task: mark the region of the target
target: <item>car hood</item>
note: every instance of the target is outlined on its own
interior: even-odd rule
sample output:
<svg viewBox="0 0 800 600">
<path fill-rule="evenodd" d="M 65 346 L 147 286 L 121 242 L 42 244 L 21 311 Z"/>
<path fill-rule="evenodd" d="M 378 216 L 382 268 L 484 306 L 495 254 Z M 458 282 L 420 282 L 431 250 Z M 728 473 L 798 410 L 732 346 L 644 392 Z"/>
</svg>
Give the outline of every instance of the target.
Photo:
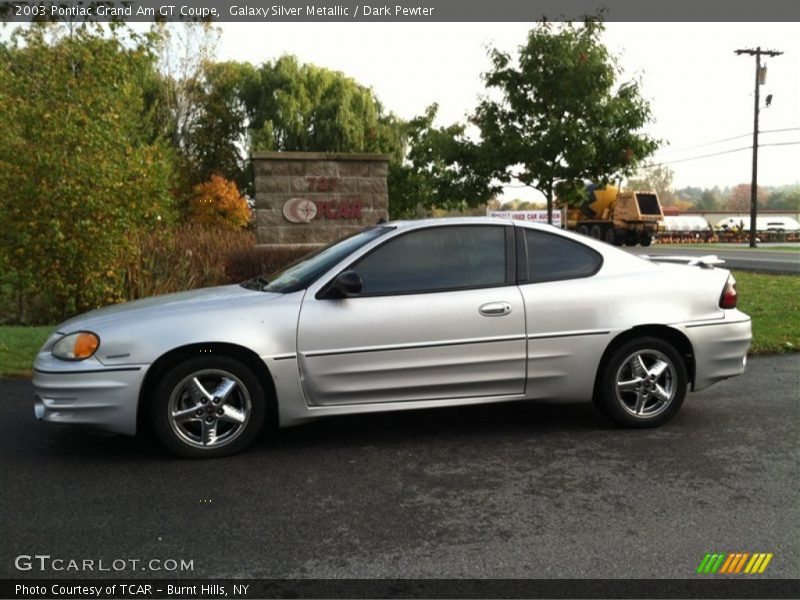
<svg viewBox="0 0 800 600">
<path fill-rule="evenodd" d="M 117 322 L 143 319 L 156 316 L 163 318 L 179 313 L 183 315 L 195 312 L 203 312 L 214 309 L 224 308 L 243 301 L 256 301 L 260 303 L 278 298 L 281 294 L 251 290 L 238 285 L 228 285 L 157 296 L 102 308 L 79 315 L 60 324 L 56 329 L 63 334 L 78 330 L 94 330 Z"/>
</svg>

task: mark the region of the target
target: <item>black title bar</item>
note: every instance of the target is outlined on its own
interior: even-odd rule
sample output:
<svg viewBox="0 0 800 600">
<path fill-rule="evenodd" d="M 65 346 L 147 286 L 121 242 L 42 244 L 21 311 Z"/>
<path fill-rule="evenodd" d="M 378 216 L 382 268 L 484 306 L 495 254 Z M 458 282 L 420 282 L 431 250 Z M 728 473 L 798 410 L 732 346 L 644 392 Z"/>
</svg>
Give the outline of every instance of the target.
<svg viewBox="0 0 800 600">
<path fill-rule="evenodd" d="M 800 2 L 789 0 L 760 0 L 756 2 L 737 2 L 729 0 L 672 0 L 659 2 L 652 0 L 396 0 L 387 3 L 344 0 L 303 1 L 289 0 L 269 4 L 254 0 L 197 0 L 193 1 L 163 0 L 96 1 L 92 0 L 3 0 L 0 4 L 0 18 L 8 22 L 51 21 L 61 22 L 108 21 L 152 22 L 161 21 L 270 22 L 517 22 L 581 20 L 585 17 L 602 14 L 605 21 L 636 22 L 747 22 L 800 21 Z"/>
<path fill-rule="evenodd" d="M 235 600 L 247 598 L 567 598 L 778 598 L 800 598 L 800 580 L 748 578 L 713 578 L 698 575 L 697 579 L 670 580 L 578 579 L 565 580 L 545 579 L 374 579 L 307 579 L 293 580 L 271 579 L 220 579 L 216 580 L 182 579 L 0 579 L 0 599 L 41 599 L 80 600 L 94 598 L 159 599 L 181 600 L 195 598 L 202 600 L 220 599 Z"/>
</svg>

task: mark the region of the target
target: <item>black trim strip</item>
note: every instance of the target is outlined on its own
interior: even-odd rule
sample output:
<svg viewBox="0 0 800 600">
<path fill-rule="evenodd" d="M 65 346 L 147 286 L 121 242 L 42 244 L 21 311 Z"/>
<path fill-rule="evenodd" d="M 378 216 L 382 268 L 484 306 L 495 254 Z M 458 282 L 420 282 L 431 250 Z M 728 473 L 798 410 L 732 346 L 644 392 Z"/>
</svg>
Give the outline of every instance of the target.
<svg viewBox="0 0 800 600">
<path fill-rule="evenodd" d="M 424 344 L 416 344 L 396 345 L 383 347 L 361 348 L 349 350 L 315 351 L 300 354 L 306 358 L 353 354 L 357 354 L 403 350 L 416 350 L 430 348 L 479 344 L 504 342 L 526 340 L 526 335 L 519 335 L 515 336 L 508 336 L 497 339 L 483 339 Z"/>
<path fill-rule="evenodd" d="M 738 324 L 743 323 L 751 322 L 751 319 L 744 319 L 746 320 L 732 321 L 728 321 L 722 320 L 719 322 L 708 323 L 690 324 L 685 325 L 686 328 L 693 328 L 713 326 L 728 325 Z"/>
<path fill-rule="evenodd" d="M 516 259 L 516 280 L 518 285 L 528 282 L 528 257 L 527 244 L 525 238 L 525 230 L 521 227 L 515 226 L 514 229 L 515 233 Z"/>
<path fill-rule="evenodd" d="M 287 354 L 274 356 L 273 355 L 272 360 L 277 361 L 295 359 L 297 358 L 296 352 L 291 354 Z"/>
<path fill-rule="evenodd" d="M 34 368 L 34 371 L 44 374 L 65 375 L 75 375 L 97 373 L 102 373 L 126 371 L 137 371 L 141 370 L 141 367 L 117 367 L 119 368 L 96 369 L 91 370 L 69 371 L 50 371 Z"/>
<path fill-rule="evenodd" d="M 588 336 L 605 335 L 610 333 L 610 329 L 609 331 L 595 331 L 589 332 L 567 333 L 563 334 L 543 335 L 528 335 L 527 339 L 532 340 L 549 339 L 558 338 L 575 337 Z"/>
</svg>

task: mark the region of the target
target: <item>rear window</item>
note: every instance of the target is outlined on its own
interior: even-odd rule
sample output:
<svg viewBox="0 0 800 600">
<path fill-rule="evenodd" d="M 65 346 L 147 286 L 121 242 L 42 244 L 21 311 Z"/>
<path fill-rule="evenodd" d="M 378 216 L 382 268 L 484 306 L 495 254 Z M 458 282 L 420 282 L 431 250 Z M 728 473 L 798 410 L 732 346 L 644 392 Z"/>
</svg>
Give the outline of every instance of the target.
<svg viewBox="0 0 800 600">
<path fill-rule="evenodd" d="M 525 241 L 527 249 L 527 279 L 528 283 L 554 281 L 593 276 L 602 266 L 602 256 L 592 249 L 580 243 L 559 235 L 551 234 L 535 230 L 525 229 Z"/>
</svg>

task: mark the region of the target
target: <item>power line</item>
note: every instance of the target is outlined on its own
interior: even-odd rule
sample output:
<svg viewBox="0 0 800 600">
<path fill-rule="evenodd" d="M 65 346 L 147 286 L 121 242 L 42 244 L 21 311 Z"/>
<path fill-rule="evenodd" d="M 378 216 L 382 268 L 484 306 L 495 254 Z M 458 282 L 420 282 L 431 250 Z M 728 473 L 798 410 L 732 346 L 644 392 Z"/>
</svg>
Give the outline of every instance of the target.
<svg viewBox="0 0 800 600">
<path fill-rule="evenodd" d="M 743 151 L 747 150 L 751 150 L 751 145 L 738 148 L 686 158 L 642 165 L 641 169 L 646 169 L 661 166 L 704 159 Z M 800 145 L 800 140 L 789 142 L 778 142 L 766 144 L 760 144 L 759 148 L 782 146 L 789 146 Z M 512 188 L 527 188 L 532 186 L 521 184 L 508 184 L 501 187 L 505 189 Z M 800 128 L 794 128 L 791 130 L 800 130 Z"/>
<path fill-rule="evenodd" d="M 712 153 L 691 157 L 669 161 L 665 161 L 657 163 L 652 163 L 647 165 L 643 165 L 643 168 L 648 168 L 696 160 L 718 156 L 752 149 L 751 145 L 738 148 Z M 800 141 L 794 141 L 792 142 L 781 142 L 766 144 L 761 144 L 758 146 L 762 148 L 766 147 L 800 145 Z"/>
<path fill-rule="evenodd" d="M 672 149 L 666 149 L 662 151 L 665 153 L 675 153 L 687 150 L 699 148 L 744 138 L 751 137 L 753 132 L 748 133 L 731 137 L 685 147 Z M 768 130 L 764 130 L 759 133 L 763 134 L 774 133 L 793 131 L 800 131 L 800 127 L 793 127 L 789 128 L 785 128 Z"/>
<path fill-rule="evenodd" d="M 706 154 L 697 156 L 656 163 L 648 164 L 645 168 L 686 162 L 733 153 L 751 149 L 751 146 L 747 146 Z"/>
<path fill-rule="evenodd" d="M 784 142 L 776 143 L 764 144 L 760 144 L 760 147 L 781 146 L 783 146 L 800 145 L 800 141 L 795 141 L 791 142 Z"/>
</svg>

